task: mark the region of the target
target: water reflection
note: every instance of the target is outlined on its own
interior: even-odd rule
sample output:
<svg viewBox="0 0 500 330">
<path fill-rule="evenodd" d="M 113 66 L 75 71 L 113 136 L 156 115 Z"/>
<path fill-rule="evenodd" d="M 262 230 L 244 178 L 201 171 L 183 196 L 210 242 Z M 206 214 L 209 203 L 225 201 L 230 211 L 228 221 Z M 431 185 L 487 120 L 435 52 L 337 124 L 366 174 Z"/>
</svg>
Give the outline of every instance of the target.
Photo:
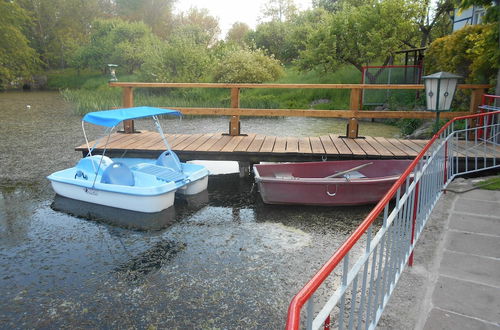
<svg viewBox="0 0 500 330">
<path fill-rule="evenodd" d="M 65 196 L 56 195 L 51 205 L 52 210 L 63 212 L 76 217 L 95 221 L 130 229 L 141 230 L 158 230 L 163 229 L 174 223 L 181 215 L 180 213 L 176 218 L 175 206 L 176 205 L 182 205 L 182 209 L 193 211 L 198 210 L 208 203 L 208 192 L 205 191 L 195 196 L 187 196 L 177 197 L 174 205 L 162 211 L 154 213 L 148 213 L 138 212 L 90 203 L 63 197 Z"/>
</svg>

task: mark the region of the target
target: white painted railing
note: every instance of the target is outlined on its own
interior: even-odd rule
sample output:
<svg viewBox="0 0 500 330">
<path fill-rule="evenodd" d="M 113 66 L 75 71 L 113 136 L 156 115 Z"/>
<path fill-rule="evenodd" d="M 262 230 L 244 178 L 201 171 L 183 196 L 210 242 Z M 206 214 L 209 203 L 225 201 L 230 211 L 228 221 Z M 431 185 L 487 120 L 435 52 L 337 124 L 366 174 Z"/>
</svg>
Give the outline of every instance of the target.
<svg viewBox="0 0 500 330">
<path fill-rule="evenodd" d="M 376 206 L 362 223 L 318 272 L 293 299 L 290 305 L 287 321 L 287 329 L 297 329 L 302 326 L 311 329 L 325 328 L 370 329 L 375 328 L 390 297 L 406 265 L 413 262 L 412 254 L 415 246 L 433 209 L 447 185 L 456 176 L 499 167 L 500 147 L 498 143 L 500 132 L 500 111 L 456 118 L 448 123 L 435 135 L 384 197 Z M 301 314 L 306 316 L 301 320 Z"/>
</svg>

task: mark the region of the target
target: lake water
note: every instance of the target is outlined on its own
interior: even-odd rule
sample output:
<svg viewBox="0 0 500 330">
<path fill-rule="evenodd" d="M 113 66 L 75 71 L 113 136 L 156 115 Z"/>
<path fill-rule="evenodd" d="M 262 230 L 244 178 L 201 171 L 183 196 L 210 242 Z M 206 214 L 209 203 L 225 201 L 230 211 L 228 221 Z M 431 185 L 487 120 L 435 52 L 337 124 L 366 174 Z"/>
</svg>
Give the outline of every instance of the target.
<svg viewBox="0 0 500 330">
<path fill-rule="evenodd" d="M 372 207 L 309 207 L 264 205 L 252 185 L 252 179 L 239 179 L 234 163 L 210 164 L 215 174 L 210 176 L 208 192 L 196 200 L 178 200 L 168 214 L 168 226 L 157 231 L 137 231 L 120 228 L 74 216 L 52 209 L 51 204 L 72 206 L 57 199 L 45 177 L 54 171 L 73 166 L 80 156 L 73 148 L 83 142 L 80 119 L 56 92 L 10 92 L 0 94 L 0 256 L 0 323 L 2 328 L 82 328 L 86 327 L 115 328 L 235 328 L 266 329 L 283 328 L 290 299 L 321 266 L 367 214 Z M 327 133 L 345 133 L 345 121 L 309 118 L 253 119 L 242 118 L 242 132 L 282 135 L 317 136 Z M 208 133 L 227 130 L 228 118 L 187 118 L 182 120 L 164 120 L 167 133 Z M 362 122 L 360 134 L 394 137 L 397 129 L 380 124 Z M 90 135 L 97 135 L 100 130 L 90 127 Z"/>
</svg>

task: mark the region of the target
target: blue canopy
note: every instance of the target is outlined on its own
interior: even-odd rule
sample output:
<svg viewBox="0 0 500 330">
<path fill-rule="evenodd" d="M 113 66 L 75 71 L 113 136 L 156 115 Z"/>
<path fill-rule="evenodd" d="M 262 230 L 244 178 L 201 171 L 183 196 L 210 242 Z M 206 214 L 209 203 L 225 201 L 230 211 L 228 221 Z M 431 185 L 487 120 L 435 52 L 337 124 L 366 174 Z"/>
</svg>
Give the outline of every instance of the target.
<svg viewBox="0 0 500 330">
<path fill-rule="evenodd" d="M 181 116 L 181 112 L 176 110 L 158 108 L 152 107 L 143 106 L 141 107 L 136 107 L 101 111 L 88 113 L 84 116 L 82 120 L 93 124 L 102 126 L 111 127 L 118 125 L 121 121 L 141 118 L 164 114 Z"/>
</svg>

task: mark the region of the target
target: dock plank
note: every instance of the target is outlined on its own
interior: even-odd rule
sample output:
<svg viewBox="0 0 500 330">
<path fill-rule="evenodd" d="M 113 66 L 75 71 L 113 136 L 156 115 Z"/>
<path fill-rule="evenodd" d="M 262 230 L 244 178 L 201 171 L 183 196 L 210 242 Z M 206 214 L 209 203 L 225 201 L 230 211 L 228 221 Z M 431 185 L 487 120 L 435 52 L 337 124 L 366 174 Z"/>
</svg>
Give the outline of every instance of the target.
<svg viewBox="0 0 500 330">
<path fill-rule="evenodd" d="M 387 149 L 395 156 L 399 157 L 408 156 L 407 153 L 406 153 L 395 146 L 385 138 L 381 137 L 375 137 L 373 138 L 377 141 Z"/>
<path fill-rule="evenodd" d="M 142 147 L 143 148 L 146 150 L 154 149 L 152 147 L 157 144 L 160 143 L 161 143 L 164 145 L 163 139 L 161 138 L 160 134 L 157 133 L 157 134 L 153 136 L 148 140 L 150 141 L 144 142 L 144 143 Z M 167 137 L 167 140 L 172 148 L 172 145 L 171 140 L 173 141 L 173 137 L 172 139 L 168 139 Z"/>
<path fill-rule="evenodd" d="M 116 133 L 115 133 L 110 136 L 109 141 L 106 136 L 105 136 L 101 138 L 98 144 L 96 144 L 95 148 L 101 148 L 105 146 L 107 141 L 108 144 L 116 142 L 122 139 L 127 139 L 131 137 L 127 136 L 130 134 Z M 91 149 L 96 142 L 96 140 L 89 142 Z M 82 147 L 87 148 L 86 144 L 84 144 L 79 147 Z"/>
<path fill-rule="evenodd" d="M 175 147 L 175 150 L 183 150 L 187 147 L 192 143 L 198 139 L 202 137 L 202 134 L 194 134 L 190 136 L 188 138 L 179 144 Z"/>
<path fill-rule="evenodd" d="M 404 139 L 400 139 L 399 141 L 415 151 L 417 155 L 421 150 L 423 148 L 419 145 L 409 140 Z"/>
<path fill-rule="evenodd" d="M 287 137 L 286 140 L 286 152 L 289 153 L 297 153 L 299 152 L 298 139 L 297 137 Z"/>
<path fill-rule="evenodd" d="M 336 148 L 339 152 L 339 154 L 344 155 L 350 155 L 354 154 L 352 152 L 344 142 L 342 138 L 341 139 L 338 135 L 332 134 L 330 134 L 331 139 L 334 144 Z"/>
<path fill-rule="evenodd" d="M 249 146 L 247 150 L 247 152 L 259 152 L 262 145 L 265 139 L 265 135 L 259 134 L 257 134 L 252 142 Z"/>
<path fill-rule="evenodd" d="M 245 136 L 236 147 L 234 150 L 236 152 L 245 152 L 248 148 L 254 139 L 256 135 L 257 134 L 250 134 L 246 136 Z"/>
<path fill-rule="evenodd" d="M 388 141 L 398 148 L 404 152 L 409 156 L 415 156 L 419 153 L 412 148 L 406 145 L 402 140 L 393 138 L 386 138 Z"/>
<path fill-rule="evenodd" d="M 377 140 L 370 136 L 366 136 L 365 139 L 373 148 L 377 150 L 378 153 L 382 156 L 386 156 L 388 157 L 393 156 L 393 153 L 389 150 L 382 144 L 377 141 Z"/>
<path fill-rule="evenodd" d="M 343 141 L 351 151 L 353 155 L 362 155 L 360 156 L 366 155 L 366 152 L 356 143 L 355 139 L 343 138 L 340 139 L 343 140 Z"/>
<path fill-rule="evenodd" d="M 231 136 L 231 140 L 219 151 L 224 152 L 233 152 L 234 150 L 241 141 L 242 140 L 244 136 Z"/>
<path fill-rule="evenodd" d="M 233 136 L 227 135 L 223 135 L 220 140 L 213 145 L 208 151 L 215 152 L 220 151 L 231 141 L 232 137 Z"/>
<path fill-rule="evenodd" d="M 417 145 L 421 147 L 421 149 L 427 145 L 428 141 L 429 140 L 423 140 L 413 139 L 408 140 L 410 141 Z"/>
<path fill-rule="evenodd" d="M 275 141 L 273 152 L 278 153 L 284 153 L 286 150 L 286 137 L 277 137 Z"/>
<path fill-rule="evenodd" d="M 207 151 L 223 137 L 221 133 L 216 133 L 196 149 L 198 151 Z"/>
<path fill-rule="evenodd" d="M 303 138 L 299 138 L 298 143 L 298 149 L 300 153 L 311 153 L 313 152 L 311 146 L 310 138 L 306 137 L 301 137 Z"/>
<path fill-rule="evenodd" d="M 191 135 L 185 134 L 178 134 L 178 136 L 172 141 L 171 146 L 172 149 L 175 148 L 183 142 L 187 140 L 190 136 Z M 170 141 L 169 142 L 170 144 Z"/>
<path fill-rule="evenodd" d="M 339 154 L 339 152 L 332 141 L 329 135 L 325 136 L 320 136 L 320 140 L 324 149 L 326 154 Z"/>
<path fill-rule="evenodd" d="M 127 149 L 143 149 L 143 145 L 148 142 L 148 139 L 152 138 L 156 137 L 155 136 L 154 132 L 145 132 L 138 135 L 141 135 L 135 138 L 136 139 L 131 140 L 127 146 L 126 145 Z"/>
<path fill-rule="evenodd" d="M 209 134 L 204 134 L 199 138 L 186 147 L 184 150 L 189 151 L 195 151 L 201 146 L 205 143 L 216 134 L 214 133 L 207 133 Z"/>
<path fill-rule="evenodd" d="M 354 140 L 359 146 L 367 155 L 371 155 L 378 156 L 381 154 L 367 142 L 366 139 L 359 138 Z"/>
<path fill-rule="evenodd" d="M 271 153 L 273 150 L 276 139 L 276 136 L 266 136 L 264 141 L 261 147 L 260 152 L 265 153 Z"/>
<path fill-rule="evenodd" d="M 131 134 L 127 136 L 115 141 L 107 143 L 107 148 L 126 149 L 128 145 L 129 145 L 134 142 L 137 137 L 135 134 Z M 104 143 L 106 140 L 107 139 L 104 139 Z"/>
<path fill-rule="evenodd" d="M 325 149 L 319 137 L 309 137 L 312 150 L 313 153 L 316 154 L 326 154 Z M 332 144 L 333 146 L 333 143 Z"/>
</svg>

